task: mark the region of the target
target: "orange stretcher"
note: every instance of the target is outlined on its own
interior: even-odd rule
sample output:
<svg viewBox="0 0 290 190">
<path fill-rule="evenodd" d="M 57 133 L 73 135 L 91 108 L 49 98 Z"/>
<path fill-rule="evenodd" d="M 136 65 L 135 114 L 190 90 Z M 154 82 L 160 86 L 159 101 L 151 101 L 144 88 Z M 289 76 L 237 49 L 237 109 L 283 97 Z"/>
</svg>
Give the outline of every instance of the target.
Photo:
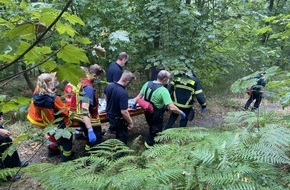
<svg viewBox="0 0 290 190">
<path fill-rule="evenodd" d="M 130 109 L 132 108 L 128 108 L 128 110 L 130 114 L 131 117 L 143 114 L 144 113 L 142 109 L 140 108 L 142 107 L 137 107 L 137 109 L 135 110 Z M 71 127 L 78 127 L 85 126 L 84 123 L 78 120 L 72 120 L 72 124 Z M 106 116 L 106 112 L 102 112 L 99 114 L 101 123 L 105 123 L 109 121 L 107 120 Z"/>
</svg>

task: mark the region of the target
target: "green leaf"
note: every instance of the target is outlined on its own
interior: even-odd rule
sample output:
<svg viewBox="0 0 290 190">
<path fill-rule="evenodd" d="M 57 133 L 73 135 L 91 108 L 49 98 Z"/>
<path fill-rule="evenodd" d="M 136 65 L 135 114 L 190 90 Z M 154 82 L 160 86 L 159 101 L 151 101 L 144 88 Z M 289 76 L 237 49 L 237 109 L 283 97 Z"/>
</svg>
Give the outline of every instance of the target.
<svg viewBox="0 0 290 190">
<path fill-rule="evenodd" d="M 75 36 L 75 31 L 71 26 L 67 24 L 63 24 L 59 22 L 56 24 L 56 30 L 60 33 L 58 34 L 62 34 L 66 33 L 70 36 L 72 37 Z"/>
<path fill-rule="evenodd" d="M 54 70 L 55 70 L 55 69 L 57 66 L 56 62 L 53 60 L 49 60 L 47 61 L 40 66 L 47 72 L 50 72 Z"/>
<path fill-rule="evenodd" d="M 272 31 L 272 28 L 269 26 L 265 26 L 267 27 L 264 27 L 256 31 L 256 33 L 257 35 L 266 33 L 267 32 Z"/>
<path fill-rule="evenodd" d="M 109 37 L 110 43 L 114 44 L 118 42 L 118 41 L 125 42 L 130 42 L 130 40 L 128 36 L 130 34 L 126 31 L 125 31 L 120 30 L 116 31 L 110 34 Z"/>
<path fill-rule="evenodd" d="M 18 110 L 18 106 L 19 107 L 17 103 L 12 101 L 7 102 L 3 103 L 1 111 L 2 110 L 4 112 L 14 111 Z"/>
<path fill-rule="evenodd" d="M 82 38 L 78 37 L 77 36 L 76 40 L 81 43 L 84 44 L 91 44 L 92 43 L 89 38 L 83 37 Z"/>
<path fill-rule="evenodd" d="M 5 54 L 1 54 L 3 55 L 0 55 L 0 60 L 4 62 L 10 62 L 14 60 L 15 58 L 15 56 Z"/>
<path fill-rule="evenodd" d="M 10 4 L 10 5 L 14 4 L 14 1 L 10 0 L 0 0 L 0 3 L 6 4 Z"/>
<path fill-rule="evenodd" d="M 20 135 L 13 139 L 13 143 L 16 143 L 27 140 L 28 139 L 28 135 L 27 134 L 23 134 L 21 135 Z"/>
<path fill-rule="evenodd" d="M 281 37 L 282 33 L 276 33 L 271 35 L 270 34 L 269 39 L 277 39 Z"/>
<path fill-rule="evenodd" d="M 2 155 L 2 161 L 8 156 L 12 156 L 15 151 L 16 151 L 17 147 L 17 145 L 13 143 L 4 151 L 4 153 Z"/>
<path fill-rule="evenodd" d="M 283 108 L 289 106 L 290 102 L 290 92 L 288 92 L 288 93 L 284 95 L 281 99 L 281 105 L 282 103 Z"/>
<path fill-rule="evenodd" d="M 4 20 L 6 19 L 0 18 L 0 26 L 5 26 L 10 29 L 13 29 L 14 27 L 14 26 L 11 22 Z"/>
<path fill-rule="evenodd" d="M 69 44 L 67 45 L 57 53 L 57 57 L 65 61 L 65 62 L 72 63 L 78 63 L 83 62 L 87 63 L 89 62 L 88 58 L 84 52 L 85 51 L 73 45 Z"/>
<path fill-rule="evenodd" d="M 21 105 L 28 105 L 30 103 L 31 99 L 32 98 L 22 97 L 17 97 L 16 102 Z"/>
<path fill-rule="evenodd" d="M 270 16 L 272 17 L 267 17 L 263 19 L 263 21 L 268 22 L 270 22 L 276 19 L 278 17 L 274 16 Z"/>
<path fill-rule="evenodd" d="M 35 40 L 36 37 L 35 32 L 35 25 L 32 23 L 24 23 L 15 27 L 10 31 L 9 30 L 9 35 L 7 35 L 10 39 L 17 38 L 19 37 L 23 39 L 30 40 Z"/>
<path fill-rule="evenodd" d="M 55 133 L 55 137 L 56 139 L 60 139 L 61 137 L 65 138 L 70 139 L 71 135 L 71 132 L 65 129 L 57 129 Z"/>
<path fill-rule="evenodd" d="M 42 23 L 47 26 L 49 26 L 55 19 L 58 15 L 60 11 L 48 8 L 44 8 L 43 10 L 42 8 L 42 13 L 40 18 L 39 18 L 41 23 Z"/>
<path fill-rule="evenodd" d="M 77 85 L 79 81 L 80 78 L 85 76 L 84 70 L 80 69 L 79 65 L 69 64 L 63 65 L 65 66 L 58 65 L 56 70 L 57 70 L 59 80 L 65 80 L 75 85 Z"/>
<path fill-rule="evenodd" d="M 77 16 L 78 15 L 73 15 L 69 14 L 66 12 L 64 15 L 64 19 L 65 19 L 71 23 L 71 24 L 75 25 L 77 23 L 84 26 L 86 24 L 81 20 L 82 19 Z"/>
</svg>

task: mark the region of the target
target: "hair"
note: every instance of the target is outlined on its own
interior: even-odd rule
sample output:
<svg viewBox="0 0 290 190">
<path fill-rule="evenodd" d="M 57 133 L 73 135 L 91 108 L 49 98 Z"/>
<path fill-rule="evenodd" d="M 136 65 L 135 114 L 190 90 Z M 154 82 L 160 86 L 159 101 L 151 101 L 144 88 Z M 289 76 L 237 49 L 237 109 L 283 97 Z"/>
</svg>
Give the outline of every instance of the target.
<svg viewBox="0 0 290 190">
<path fill-rule="evenodd" d="M 90 66 L 89 71 L 88 69 L 89 74 L 95 74 L 96 76 L 100 76 L 104 74 L 105 74 L 105 70 L 100 66 L 98 64 L 94 64 Z"/>
<path fill-rule="evenodd" d="M 52 81 L 52 75 L 49 73 L 42 73 L 42 74 L 38 76 L 37 84 L 39 95 L 49 94 L 53 94 L 53 91 L 48 87 L 48 83 Z"/>
<path fill-rule="evenodd" d="M 164 80 L 166 78 L 170 78 L 170 73 L 169 72 L 165 70 L 161 70 L 161 72 L 160 70 L 157 76 L 157 79 L 160 80 Z"/>
<path fill-rule="evenodd" d="M 120 80 L 123 82 L 133 82 L 131 81 L 135 80 L 136 77 L 135 76 L 133 73 L 127 70 L 125 70 L 122 75 Z"/>
<path fill-rule="evenodd" d="M 128 59 L 129 56 L 126 52 L 123 52 L 119 53 L 119 55 L 117 57 L 118 60 Z"/>
</svg>

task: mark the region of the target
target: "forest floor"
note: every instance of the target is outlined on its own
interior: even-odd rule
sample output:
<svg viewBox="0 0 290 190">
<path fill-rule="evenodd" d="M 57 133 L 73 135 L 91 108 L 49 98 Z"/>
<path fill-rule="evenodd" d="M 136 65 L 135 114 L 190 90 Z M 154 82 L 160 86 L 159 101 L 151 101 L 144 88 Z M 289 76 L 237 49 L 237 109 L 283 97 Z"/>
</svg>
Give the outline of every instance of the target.
<svg viewBox="0 0 290 190">
<path fill-rule="evenodd" d="M 188 123 L 188 127 L 219 127 L 223 125 L 224 117 L 230 112 L 243 110 L 242 109 L 247 99 L 245 95 L 244 97 L 237 97 L 230 99 L 224 99 L 227 101 L 218 101 L 214 98 L 208 99 L 207 104 L 207 110 L 204 114 L 200 112 L 200 108 L 198 104 L 196 104 L 196 114 L 194 120 Z M 22 161 L 27 161 L 31 164 L 48 162 L 55 164 L 59 164 L 60 157 L 56 157 L 50 158 L 47 157 L 47 150 L 45 145 L 42 145 L 38 142 L 32 142 L 20 145 L 18 148 L 18 152 Z M 133 129 L 128 132 L 130 137 L 128 145 L 130 147 L 131 143 L 137 139 L 138 143 L 138 152 L 142 152 L 146 149 L 143 144 L 147 133 L 148 133 L 148 128 L 145 120 L 144 115 L 133 116 L 134 125 Z M 23 190 L 30 189 L 44 189 L 39 182 L 35 181 L 27 176 L 22 176 L 22 179 L 18 181 L 12 183 L 8 182 L 2 185 L 0 185 L 0 189 L 6 190 L 7 189 L 19 189 Z M 289 110 L 282 110 L 280 103 L 273 103 L 268 101 L 265 99 L 261 102 L 260 111 L 271 111 L 280 112 L 284 114 L 287 112 L 289 113 Z M 73 149 L 76 153 L 76 157 L 80 156 L 85 144 L 85 140 L 73 140 Z M 106 132 L 108 128 L 108 123 L 104 123 L 102 127 L 105 134 L 104 136 L 104 140 L 111 138 L 115 136 Z M 17 131 L 17 123 L 10 126 L 10 130 Z M 168 118 L 170 113 L 165 113 L 165 122 Z M 175 124 L 176 128 L 178 125 L 178 120 Z"/>
</svg>

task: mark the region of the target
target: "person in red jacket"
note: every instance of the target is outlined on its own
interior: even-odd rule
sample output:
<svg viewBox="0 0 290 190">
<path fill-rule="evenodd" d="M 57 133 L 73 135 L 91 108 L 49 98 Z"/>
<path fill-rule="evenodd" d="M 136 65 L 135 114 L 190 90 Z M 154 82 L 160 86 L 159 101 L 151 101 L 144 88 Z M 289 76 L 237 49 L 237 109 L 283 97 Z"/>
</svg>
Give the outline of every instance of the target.
<svg viewBox="0 0 290 190">
<path fill-rule="evenodd" d="M 33 100 L 30 104 L 29 111 L 27 117 L 27 119 L 35 126 L 43 129 L 50 125 L 58 125 L 58 128 L 63 129 L 70 126 L 71 122 L 69 118 L 69 110 L 62 101 L 60 97 L 56 95 L 54 91 L 55 85 L 55 81 L 52 75 L 48 73 L 42 73 L 38 78 L 37 82 L 37 86 L 33 95 Z M 71 153 L 72 145 L 72 138 L 66 138 L 62 137 L 56 142 L 55 142 L 53 133 L 49 138 L 49 142 L 52 142 L 48 146 L 48 157 L 55 155 L 59 152 L 58 145 L 59 144 L 62 150 L 62 154 L 61 161 L 64 162 L 72 159 L 72 151 Z"/>
</svg>

